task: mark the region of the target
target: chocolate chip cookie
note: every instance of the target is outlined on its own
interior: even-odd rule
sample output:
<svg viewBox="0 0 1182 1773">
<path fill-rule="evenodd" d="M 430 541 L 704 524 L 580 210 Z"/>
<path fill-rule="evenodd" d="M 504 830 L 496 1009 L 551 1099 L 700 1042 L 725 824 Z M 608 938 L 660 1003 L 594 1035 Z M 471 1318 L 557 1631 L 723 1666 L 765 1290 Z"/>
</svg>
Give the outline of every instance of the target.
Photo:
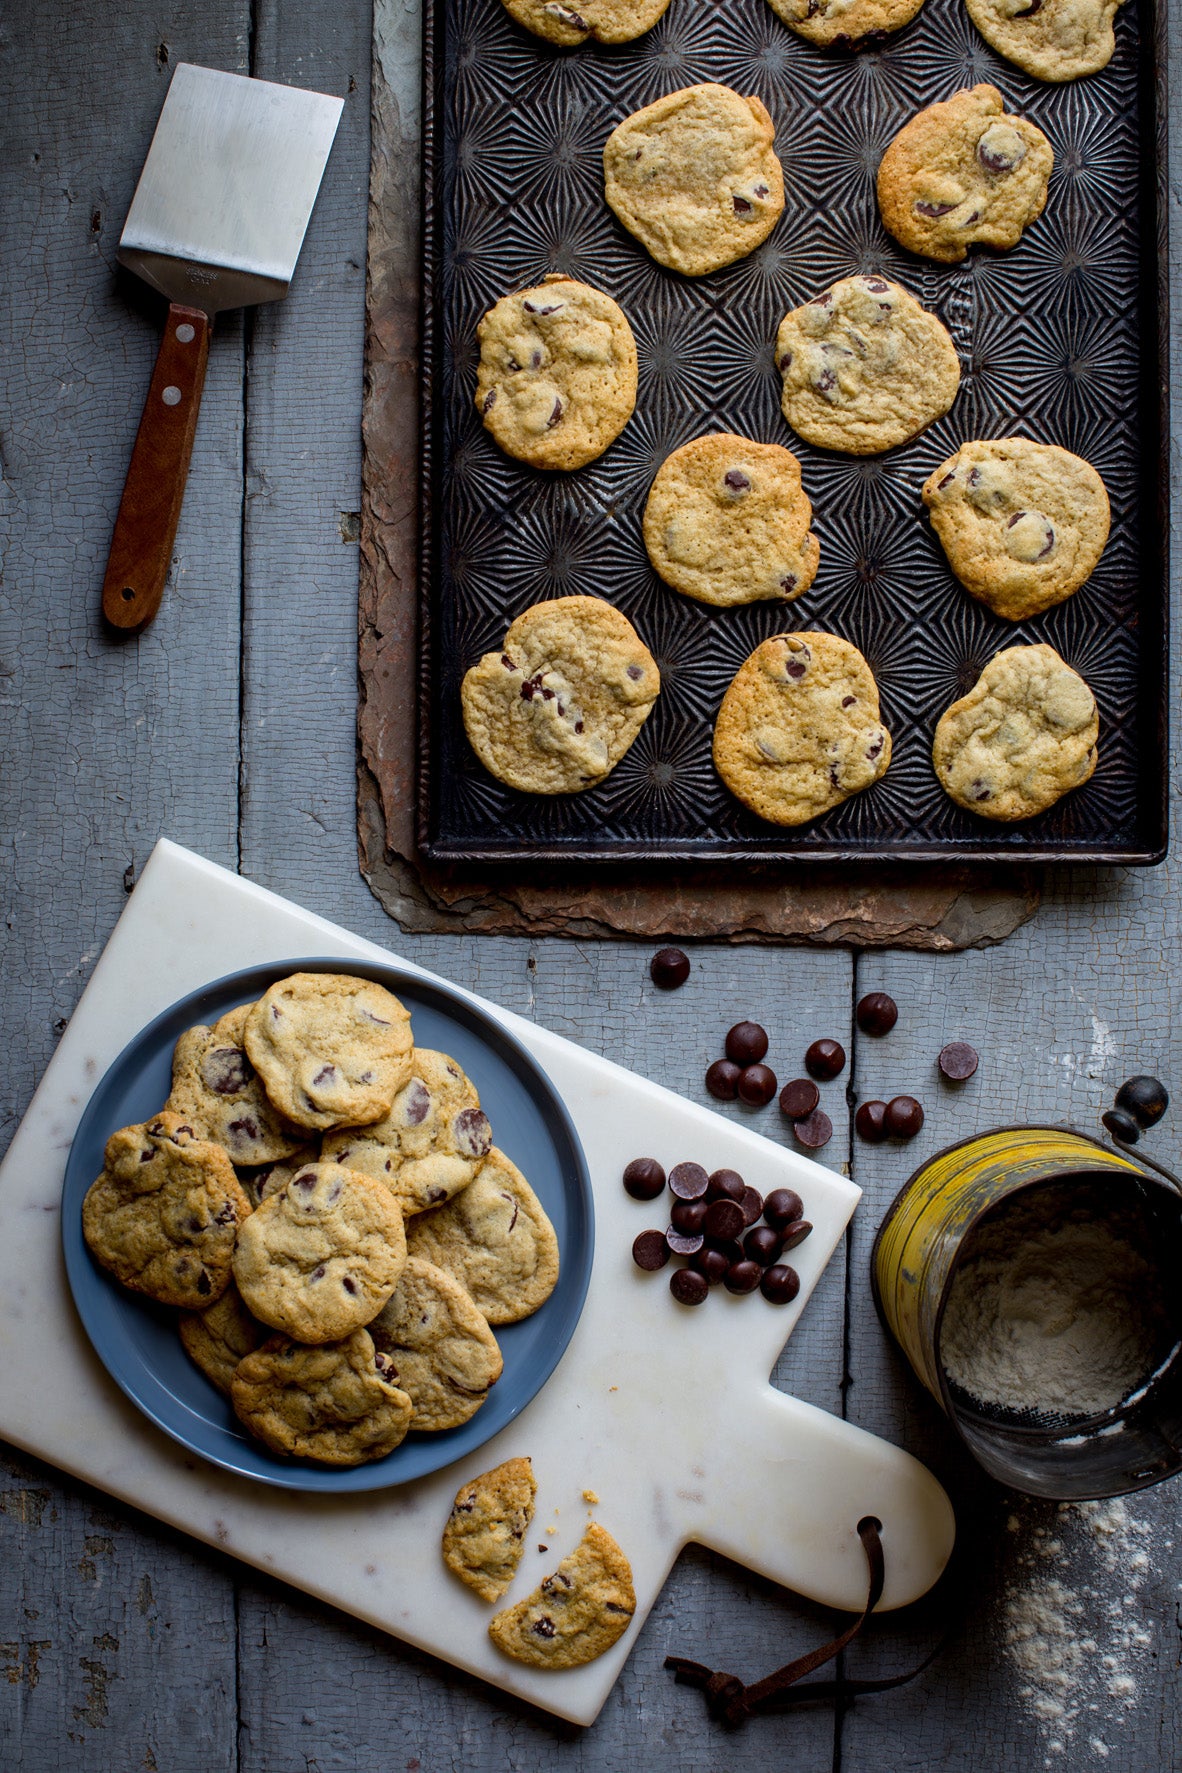
<svg viewBox="0 0 1182 1773">
<path fill-rule="evenodd" d="M 274 1109 L 244 1048 L 244 1027 L 252 1005 L 244 1005 L 223 1016 L 212 1028 L 200 1024 L 186 1031 L 178 1040 L 173 1059 L 171 1092 L 165 1107 L 190 1122 L 199 1136 L 221 1145 L 236 1166 L 254 1166 L 274 1162 L 298 1150 L 307 1133 L 288 1122 Z"/>
<path fill-rule="evenodd" d="M 517 1322 L 539 1308 L 553 1291 L 559 1275 L 559 1248 L 553 1226 L 525 1177 L 504 1153 L 494 1146 L 475 1180 L 449 1204 L 412 1218 L 407 1225 L 408 1254 L 426 1259 L 455 1276 L 492 1326 Z"/>
<path fill-rule="evenodd" d="M 570 5 L 564 0 L 504 0 L 506 9 L 515 20 L 536 35 L 561 47 L 576 47 L 588 41 L 615 43 L 630 41 L 647 32 L 666 10 L 670 0 L 572 0 Z"/>
<path fill-rule="evenodd" d="M 924 0 L 768 0 L 773 10 L 789 28 L 802 37 L 819 45 L 837 44 L 846 46 L 880 38 L 905 26 L 919 11 Z"/>
<path fill-rule="evenodd" d="M 653 567 L 668 584 L 701 602 L 725 608 L 762 600 L 792 601 L 812 584 L 819 560 L 819 545 L 810 528 L 812 507 L 802 485 L 799 461 L 788 449 L 723 432 L 700 437 L 673 452 L 657 471 L 642 520 L 645 544 Z"/>
<path fill-rule="evenodd" d="M 985 244 L 996 249 L 1011 248 L 1044 208 L 1054 157 L 1050 141 L 1036 125 L 1021 117 L 1005 113 L 1001 94 L 992 85 L 980 84 L 920 111 L 896 134 L 880 161 L 877 181 L 878 201 L 885 227 L 907 249 L 944 263 L 963 261 L 970 245 Z"/>
<path fill-rule="evenodd" d="M 933 766 L 946 793 L 961 806 L 987 819 L 1010 821 L 1029 819 L 1090 778 L 1097 764 L 1098 713 L 1089 685 L 1047 644 L 1006 648 L 993 657 L 968 695 L 952 704 L 938 721 L 933 746 Z"/>
<path fill-rule="evenodd" d="M 775 358 L 783 379 L 782 410 L 790 425 L 810 443 L 856 455 L 875 454 L 908 440 L 950 408 L 959 387 L 960 367 L 955 347 L 945 327 L 904 288 L 882 277 L 869 275 L 846 278 L 785 316 L 777 336 Z"/>
<path fill-rule="evenodd" d="M 390 1359 L 376 1351 L 369 1333 L 360 1327 L 343 1340 L 310 1347 L 277 1335 L 240 1361 L 230 1383 L 233 1408 L 246 1427 L 274 1452 L 333 1466 L 351 1466 L 386 1456 L 403 1441 L 414 1415 L 409 1396 L 398 1386 Z"/>
<path fill-rule="evenodd" d="M 1122 0 L 965 0 L 970 18 L 990 46 L 1012 63 L 1040 79 L 1059 84 L 1105 68 L 1115 49 L 1113 20 Z"/>
<path fill-rule="evenodd" d="M 162 1112 L 147 1122 L 117 1130 L 106 1142 L 103 1171 L 87 1192 L 82 1207 L 83 1235 L 94 1256 L 125 1286 L 170 1306 L 197 1311 L 217 1300 L 228 1286 L 237 1230 L 251 1215 L 251 1207 L 225 1152 L 213 1142 L 198 1138 L 191 1124 L 175 1113 Z"/>
<path fill-rule="evenodd" d="M 636 1603 L 630 1564 L 615 1540 L 599 1524 L 591 1522 L 575 1550 L 527 1598 L 493 1617 L 488 1634 L 498 1649 L 515 1660 L 541 1669 L 564 1670 L 584 1665 L 604 1653 L 623 1635 L 632 1619 Z"/>
<path fill-rule="evenodd" d="M 541 469 L 573 470 L 599 457 L 623 429 L 634 409 L 637 389 L 637 352 L 631 328 L 621 308 L 605 293 L 568 277 L 549 275 L 540 285 L 503 297 L 482 319 L 477 330 L 480 352 L 475 401 L 486 428 L 507 454 Z"/>
<path fill-rule="evenodd" d="M 302 1144 L 286 1158 L 258 1166 L 237 1167 L 236 1173 L 254 1208 L 265 1198 L 277 1192 L 289 1182 L 300 1169 L 319 1160 L 320 1142 Z"/>
<path fill-rule="evenodd" d="M 481 1407 L 504 1368 L 500 1350 L 485 1318 L 456 1278 L 421 1258 L 409 1256 L 395 1292 L 368 1328 L 376 1347 L 392 1359 L 401 1385 L 414 1404 L 416 1430 L 444 1431 L 468 1420 Z"/>
<path fill-rule="evenodd" d="M 338 1340 L 376 1316 L 397 1285 L 407 1257 L 402 1212 L 382 1183 L 323 1160 L 300 1171 L 283 1189 L 263 1200 L 240 1231 L 233 1257 L 234 1279 L 249 1310 L 264 1323 L 300 1341 L 313 1344 Z"/>
<path fill-rule="evenodd" d="M 298 1126 L 326 1132 L 338 1126 L 368 1124 L 388 1113 L 395 1095 L 409 1077 L 412 1042 L 409 1014 L 399 1000 L 383 987 L 356 975 L 300 972 L 274 983 L 248 1014 L 244 1032 L 246 1052 L 261 1078 L 269 1099 L 284 1117 Z"/>
<path fill-rule="evenodd" d="M 508 1590 L 520 1562 L 526 1533 L 533 1518 L 536 1486 L 529 1457 L 512 1458 L 464 1484 L 458 1491 L 443 1532 L 442 1552 L 445 1565 L 482 1599 L 493 1604 Z"/>
<path fill-rule="evenodd" d="M 763 642 L 744 662 L 726 692 L 715 725 L 713 752 L 716 768 L 729 789 L 759 817 L 782 826 L 808 822 L 881 778 L 890 763 L 892 739 L 880 720 L 877 684 L 863 655 L 851 644 L 830 634 L 808 632 L 778 635 Z"/>
<path fill-rule="evenodd" d="M 487 654 L 464 676 L 462 692 L 463 719 L 472 747 L 486 768 L 501 781 L 528 794 L 574 793 L 603 779 L 626 753 L 652 708 L 661 685 L 657 666 L 626 617 L 603 599 L 573 595 L 532 606 L 511 624 L 501 650 Z"/>
<path fill-rule="evenodd" d="M 1092 575 L 1110 534 L 1110 507 L 1104 483 L 1092 464 L 1062 448 L 1019 438 L 967 441 L 926 480 L 922 496 L 954 573 L 965 587 L 999 616 L 1014 621 L 1034 616 L 1072 595 Z"/>
<path fill-rule="evenodd" d="M 247 1309 L 232 1280 L 219 1299 L 204 1311 L 181 1314 L 178 1329 L 183 1347 L 195 1364 L 219 1390 L 229 1396 L 233 1375 L 240 1361 L 259 1347 L 272 1334 Z"/>
<path fill-rule="evenodd" d="M 412 1075 L 395 1100 L 388 1116 L 368 1127 L 330 1134 L 323 1139 L 321 1155 L 381 1181 L 392 1191 L 406 1217 L 442 1203 L 468 1187 L 491 1148 L 492 1132 L 473 1085 L 456 1061 L 444 1053 L 416 1047 L 412 1054 Z"/>
<path fill-rule="evenodd" d="M 617 217 L 659 263 L 689 276 L 707 274 L 748 255 L 769 236 L 784 208 L 783 173 L 773 148 L 775 130 L 769 112 L 756 96 L 744 96 L 723 85 L 706 83 L 671 93 L 623 120 L 609 136 L 604 148 L 605 197 Z"/>
</svg>

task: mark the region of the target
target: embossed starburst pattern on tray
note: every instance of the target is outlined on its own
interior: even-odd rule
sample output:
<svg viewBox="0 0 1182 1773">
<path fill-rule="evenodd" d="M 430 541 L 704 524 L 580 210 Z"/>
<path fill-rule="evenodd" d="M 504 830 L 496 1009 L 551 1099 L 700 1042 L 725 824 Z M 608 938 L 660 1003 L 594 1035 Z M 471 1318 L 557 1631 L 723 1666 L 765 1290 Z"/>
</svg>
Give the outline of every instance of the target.
<svg viewBox="0 0 1182 1773">
<path fill-rule="evenodd" d="M 1162 847 L 1165 622 L 1159 424 L 1158 155 L 1147 0 L 1129 0 L 1116 17 L 1117 55 L 1102 74 L 1061 87 L 1040 83 L 998 58 L 975 33 L 960 0 L 928 0 L 917 19 L 880 49 L 857 55 L 812 47 L 784 27 L 763 0 L 675 0 L 653 31 L 629 46 L 556 51 L 513 24 L 498 0 L 428 0 L 427 267 L 421 837 L 434 857 L 997 857 L 1153 859 Z M 577 592 L 608 597 L 634 624 L 662 666 L 663 693 L 636 743 L 606 782 L 577 796 L 532 797 L 507 789 L 482 770 L 463 733 L 461 675 L 532 602 Z M 604 205 L 601 144 L 620 119 L 671 90 L 707 79 L 760 95 L 773 116 L 787 183 L 787 209 L 769 240 L 746 260 L 693 280 L 658 267 Z M 728 795 L 710 761 L 713 720 L 733 671 L 764 637 L 808 627 L 839 633 L 863 650 L 877 678 L 895 754 L 883 780 L 804 828 L 768 827 Z M 962 360 L 962 387 L 951 413 L 908 445 L 861 460 L 811 448 L 782 420 L 772 346 L 782 314 L 842 275 L 873 269 L 899 280 L 946 321 Z M 1093 579 L 1065 604 L 1020 625 L 997 619 L 956 582 L 924 515 L 919 490 L 928 473 L 966 438 L 1013 434 L 1064 445 L 1096 463 L 1113 501 L 1113 535 Z M 474 407 L 477 322 L 503 294 L 551 272 L 570 273 L 612 294 L 631 320 L 640 356 L 636 414 L 602 458 L 573 474 L 539 472 L 505 456 L 483 428 Z M 680 596 L 655 576 L 642 545 L 641 516 L 653 475 L 672 448 L 715 428 L 789 445 L 800 457 L 822 551 L 816 583 L 797 603 L 717 611 Z M 908 254 L 884 233 L 874 196 L 880 152 L 917 108 L 985 79 L 1050 136 L 1057 159 L 1045 215 L 1009 253 L 973 252 L 962 266 L 939 266 Z M 1091 782 L 1039 818 L 1009 827 L 975 819 L 944 796 L 929 763 L 934 722 L 1000 646 L 1046 639 L 1090 682 L 1101 710 L 1100 764 Z"/>
</svg>

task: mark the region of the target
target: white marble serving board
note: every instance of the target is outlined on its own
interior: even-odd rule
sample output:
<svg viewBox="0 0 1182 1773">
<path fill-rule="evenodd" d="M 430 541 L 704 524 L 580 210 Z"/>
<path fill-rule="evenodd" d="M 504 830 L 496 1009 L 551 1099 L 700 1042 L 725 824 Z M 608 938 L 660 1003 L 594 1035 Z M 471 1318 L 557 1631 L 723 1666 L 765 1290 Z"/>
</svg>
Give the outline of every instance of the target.
<svg viewBox="0 0 1182 1773">
<path fill-rule="evenodd" d="M 938 1578 L 951 1550 L 955 1524 L 945 1492 L 910 1455 L 770 1386 L 767 1377 L 854 1209 L 860 1191 L 836 1174 L 469 993 L 532 1052 L 563 1096 L 585 1148 L 595 1195 L 596 1245 L 590 1288 L 578 1327 L 556 1371 L 530 1406 L 491 1442 L 435 1475 L 395 1489 L 342 1497 L 281 1491 L 215 1470 L 156 1430 L 122 1395 L 92 1352 L 69 1299 L 60 1244 L 60 1198 L 66 1155 L 83 1108 L 104 1071 L 144 1023 L 194 987 L 239 968 L 305 954 L 388 960 L 396 957 L 164 840 L 158 844 L 97 966 L 0 1170 L 0 1435 L 189 1534 L 577 1724 L 594 1721 L 682 1545 L 702 1543 L 822 1603 L 858 1610 L 867 1580 L 855 1523 L 866 1513 L 881 1519 L 888 1572 L 884 1608 L 914 1600 Z M 531 1455 L 538 1483 L 537 1529 L 559 1524 L 552 1561 L 574 1546 L 590 1513 L 617 1538 L 632 1563 L 639 1606 L 634 1624 L 611 1652 L 579 1670 L 549 1675 L 504 1659 L 486 1636 L 491 1610 L 444 1571 L 438 1541 L 458 1484 L 509 1456 Z M 715 1292 L 703 1311 L 676 1306 L 662 1277 L 640 1275 L 629 1257 L 639 1213 L 619 1183 L 624 1164 L 641 1149 L 668 1164 L 686 1157 L 746 1173 L 762 1190 L 790 1185 L 804 1197 L 815 1232 L 792 1256 L 803 1285 L 789 1308 Z M 506 1602 L 526 1594 L 553 1562 L 529 1556 Z"/>
</svg>

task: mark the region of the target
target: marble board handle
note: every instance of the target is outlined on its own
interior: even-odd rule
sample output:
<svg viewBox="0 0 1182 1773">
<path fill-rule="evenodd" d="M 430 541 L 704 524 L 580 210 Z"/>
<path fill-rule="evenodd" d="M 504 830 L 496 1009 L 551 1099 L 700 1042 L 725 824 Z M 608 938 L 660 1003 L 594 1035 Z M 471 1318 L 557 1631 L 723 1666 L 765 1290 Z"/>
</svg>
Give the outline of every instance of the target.
<svg viewBox="0 0 1182 1773">
<path fill-rule="evenodd" d="M 121 631 L 138 631 L 153 619 L 159 607 L 168 574 L 182 504 L 205 375 L 212 321 L 203 311 L 170 303 L 167 321 L 134 446 L 114 530 L 102 593 L 102 609 L 107 622 Z"/>
</svg>

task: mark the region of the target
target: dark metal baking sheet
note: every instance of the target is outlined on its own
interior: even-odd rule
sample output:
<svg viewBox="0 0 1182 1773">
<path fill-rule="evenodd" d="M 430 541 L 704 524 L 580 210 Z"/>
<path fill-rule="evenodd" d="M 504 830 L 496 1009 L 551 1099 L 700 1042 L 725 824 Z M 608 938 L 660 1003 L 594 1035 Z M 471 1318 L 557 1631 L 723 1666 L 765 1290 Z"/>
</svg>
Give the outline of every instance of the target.
<svg viewBox="0 0 1182 1773">
<path fill-rule="evenodd" d="M 426 0 L 422 629 L 420 846 L 437 860 L 923 860 L 1159 862 L 1166 850 L 1166 481 L 1161 47 L 1151 0 L 1129 0 L 1116 17 L 1117 53 L 1102 73 L 1058 87 L 1029 78 L 986 47 L 958 0 L 928 0 L 912 25 L 862 54 L 817 49 L 786 29 L 764 0 L 674 0 L 654 30 L 630 45 L 556 51 L 515 25 L 497 0 Z M 605 596 L 628 615 L 662 668 L 662 695 L 632 748 L 603 784 L 575 796 L 529 797 L 499 784 L 480 766 L 463 733 L 459 691 L 462 674 L 530 603 L 575 592 Z M 787 183 L 787 209 L 768 241 L 745 261 L 691 280 L 657 266 L 607 209 L 602 192 L 602 142 L 621 118 L 669 91 L 710 79 L 761 96 L 773 116 Z M 734 670 L 764 637 L 810 627 L 839 633 L 863 650 L 877 679 L 895 754 L 882 782 L 800 829 L 767 826 L 727 793 L 711 764 L 712 721 Z M 962 386 L 951 412 L 909 444 L 872 458 L 853 458 L 807 446 L 782 420 L 772 346 L 781 315 L 840 276 L 873 269 L 898 280 L 945 320 L 962 358 Z M 919 500 L 921 482 L 963 439 L 1017 434 L 1067 446 L 1098 466 L 1113 502 L 1113 533 L 1093 578 L 1068 602 L 1019 625 L 997 619 L 954 580 Z M 555 269 L 609 291 L 630 317 L 640 356 L 636 414 L 601 459 L 572 474 L 540 472 L 503 455 L 474 409 L 477 322 L 502 294 L 537 281 Z M 715 428 L 786 444 L 799 455 L 822 552 L 815 585 L 796 603 L 714 611 L 665 587 L 647 563 L 640 520 L 652 476 L 672 448 Z M 1050 136 L 1057 159 L 1045 213 L 1011 252 L 973 251 L 962 266 L 939 266 L 903 251 L 882 229 L 873 188 L 881 151 L 916 109 L 984 79 Z M 1046 639 L 1089 681 L 1100 707 L 1100 761 L 1091 782 L 1035 819 L 1007 827 L 974 818 L 943 795 L 929 762 L 934 723 L 1000 646 Z"/>
</svg>

